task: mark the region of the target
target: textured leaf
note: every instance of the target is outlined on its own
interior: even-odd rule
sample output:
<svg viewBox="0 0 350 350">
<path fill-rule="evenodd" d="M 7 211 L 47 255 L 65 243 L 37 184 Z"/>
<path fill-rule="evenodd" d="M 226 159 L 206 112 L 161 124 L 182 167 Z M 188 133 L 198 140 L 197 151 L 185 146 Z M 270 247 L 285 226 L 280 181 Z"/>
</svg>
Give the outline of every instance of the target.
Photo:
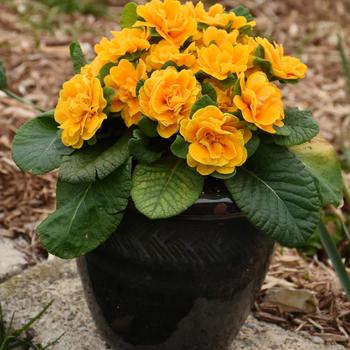
<svg viewBox="0 0 350 350">
<path fill-rule="evenodd" d="M 260 138 L 255 134 L 253 134 L 252 137 L 245 146 L 247 150 L 248 154 L 248 157 L 251 157 L 257 150 L 260 144 Z"/>
<path fill-rule="evenodd" d="M 285 126 L 279 130 L 286 129 L 289 134 L 284 136 L 280 135 L 274 135 L 274 142 L 279 145 L 287 146 L 291 146 L 300 144 L 304 143 L 308 141 L 314 137 L 319 133 L 319 127 L 317 123 L 314 119 L 309 111 L 304 111 L 297 109 L 291 109 L 285 111 L 285 121 L 284 119 Z"/>
<path fill-rule="evenodd" d="M 81 48 L 80 44 L 77 42 L 72 42 L 70 45 L 70 53 L 73 64 L 74 72 L 75 74 L 79 74 L 82 67 L 84 67 L 86 64 L 87 63 Z"/>
<path fill-rule="evenodd" d="M 137 81 L 137 84 L 135 90 L 137 98 L 139 96 L 139 92 L 142 86 L 144 85 L 145 81 L 144 79 L 141 79 Z"/>
<path fill-rule="evenodd" d="M 272 238 L 287 246 L 294 246 L 308 239 L 316 229 L 320 216 L 320 203 L 316 187 L 312 176 L 301 162 L 290 152 L 286 148 L 273 145 L 261 145 L 258 150 L 248 162 L 246 166 L 238 169 L 235 177 L 225 181 L 226 186 L 237 204 L 255 226 Z"/>
<path fill-rule="evenodd" d="M 62 156 L 70 154 L 74 151 L 72 148 L 67 147 L 62 144 L 57 124 L 51 116 L 40 116 L 24 124 L 18 131 L 14 139 L 12 147 L 12 155 L 15 162 L 22 170 L 38 175 L 46 173 L 54 169 L 59 167 Z"/>
<path fill-rule="evenodd" d="M 137 126 L 143 133 L 144 134 L 149 137 L 156 137 L 158 136 L 157 129 L 157 122 L 152 120 L 149 118 L 145 116 L 142 116 Z"/>
<path fill-rule="evenodd" d="M 90 182 L 102 179 L 107 176 L 124 163 L 129 156 L 128 147 L 129 135 L 124 135 L 115 143 L 109 146 L 104 143 L 98 144 L 94 146 L 85 146 L 83 149 L 75 151 L 72 155 L 63 157 L 59 171 L 59 178 L 63 181 L 73 183 Z"/>
<path fill-rule="evenodd" d="M 137 20 L 137 4 L 132 2 L 130 2 L 124 6 L 121 17 L 120 24 L 122 28 L 131 28 L 133 25 Z"/>
<path fill-rule="evenodd" d="M 338 206 L 342 200 L 342 180 L 341 167 L 337 157 L 336 151 L 334 149 L 325 139 L 320 136 L 317 136 L 309 142 L 301 145 L 291 147 L 290 149 L 304 164 L 309 171 L 314 177 L 321 201 L 323 206 L 334 204 L 333 205 Z"/>
<path fill-rule="evenodd" d="M 109 75 L 109 73 L 112 67 L 116 66 L 116 63 L 114 62 L 109 62 L 102 66 L 97 77 L 100 80 L 101 86 L 104 86 L 104 78 Z"/>
<path fill-rule="evenodd" d="M 6 71 L 5 68 L 2 62 L 0 60 L 0 90 L 8 88 L 7 87 Z"/>
<path fill-rule="evenodd" d="M 208 95 L 212 100 L 216 102 L 217 100 L 217 94 L 215 89 L 212 84 L 211 84 L 207 82 L 202 82 L 202 95 Z"/>
<path fill-rule="evenodd" d="M 192 108 L 190 113 L 190 117 L 192 117 L 194 113 L 198 110 L 206 107 L 207 106 L 212 105 L 216 106 L 216 103 L 207 95 L 203 95 L 202 97 L 195 102 Z"/>
<path fill-rule="evenodd" d="M 237 81 L 237 77 L 230 73 L 226 79 L 220 81 L 220 85 L 225 89 L 227 89 L 235 85 Z"/>
<path fill-rule="evenodd" d="M 131 195 L 137 209 L 146 216 L 152 219 L 172 217 L 181 213 L 191 206 L 199 197 L 202 191 L 204 178 L 187 166 L 185 161 L 171 157 L 159 161 L 150 165 L 138 164 L 133 174 Z"/>
<path fill-rule="evenodd" d="M 238 16 L 242 16 L 246 18 L 248 22 L 249 22 L 255 19 L 254 18 L 248 9 L 243 6 L 239 6 L 231 10 L 233 12 Z"/>
<path fill-rule="evenodd" d="M 127 205 L 130 192 L 131 182 L 131 162 L 128 161 L 103 180 L 99 180 L 95 182 L 74 184 L 58 181 L 57 190 L 57 202 L 58 206 L 56 211 L 48 216 L 38 227 L 39 236 L 46 249 L 51 253 L 62 258 L 68 259 L 80 256 L 94 249 L 104 242 L 115 230 L 119 224 L 123 215 L 123 211 Z"/>
<path fill-rule="evenodd" d="M 175 140 L 174 141 L 171 145 L 171 151 L 175 156 L 179 158 L 186 159 L 188 151 L 188 145 L 184 139 L 181 135 L 177 135 Z"/>
<path fill-rule="evenodd" d="M 162 156 L 162 152 L 152 147 L 151 140 L 139 130 L 135 129 L 133 133 L 133 138 L 130 139 L 128 144 L 130 155 L 138 161 L 145 163 L 152 163 L 158 160 Z"/>
</svg>

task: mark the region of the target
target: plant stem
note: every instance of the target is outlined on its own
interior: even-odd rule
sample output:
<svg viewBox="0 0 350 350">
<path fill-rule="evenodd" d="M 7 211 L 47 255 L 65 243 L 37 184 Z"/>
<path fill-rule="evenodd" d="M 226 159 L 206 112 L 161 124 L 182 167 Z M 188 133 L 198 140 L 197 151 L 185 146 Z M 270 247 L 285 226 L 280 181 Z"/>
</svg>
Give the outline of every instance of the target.
<svg viewBox="0 0 350 350">
<path fill-rule="evenodd" d="M 341 60 L 345 77 L 347 81 L 349 91 L 350 93 L 350 68 L 349 61 L 347 57 L 346 51 L 344 45 L 344 41 L 343 37 L 339 32 L 338 37 L 338 48 L 341 58 Z"/>
<path fill-rule="evenodd" d="M 32 107 L 38 111 L 42 113 L 45 112 L 44 110 L 38 107 L 29 101 L 21 97 L 7 89 L 2 89 L 3 92 L 10 97 L 20 102 L 28 105 Z"/>
<path fill-rule="evenodd" d="M 343 195 L 346 202 L 350 207 L 350 189 L 346 181 L 344 173 L 342 177 L 343 183 Z"/>
<path fill-rule="evenodd" d="M 326 227 L 322 221 L 319 222 L 318 229 L 319 235 L 326 252 L 332 263 L 334 269 L 350 302 L 350 279 L 343 263 L 335 245 Z"/>
</svg>

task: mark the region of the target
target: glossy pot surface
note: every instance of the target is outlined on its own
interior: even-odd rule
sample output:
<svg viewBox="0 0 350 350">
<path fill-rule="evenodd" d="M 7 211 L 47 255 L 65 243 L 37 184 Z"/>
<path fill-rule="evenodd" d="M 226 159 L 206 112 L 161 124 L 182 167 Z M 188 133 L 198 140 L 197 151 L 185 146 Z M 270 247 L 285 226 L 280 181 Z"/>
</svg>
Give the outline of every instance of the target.
<svg viewBox="0 0 350 350">
<path fill-rule="evenodd" d="M 126 211 L 123 221 L 111 238 L 100 247 L 79 260 L 78 264 L 89 306 L 97 324 L 112 348 L 120 350 L 224 350 L 228 348 L 248 315 L 256 296 L 265 276 L 273 249 L 273 242 L 253 227 L 236 207 L 221 184 L 207 184 L 202 196 L 192 207 L 179 216 L 160 220 L 150 220 L 131 207 Z"/>
</svg>

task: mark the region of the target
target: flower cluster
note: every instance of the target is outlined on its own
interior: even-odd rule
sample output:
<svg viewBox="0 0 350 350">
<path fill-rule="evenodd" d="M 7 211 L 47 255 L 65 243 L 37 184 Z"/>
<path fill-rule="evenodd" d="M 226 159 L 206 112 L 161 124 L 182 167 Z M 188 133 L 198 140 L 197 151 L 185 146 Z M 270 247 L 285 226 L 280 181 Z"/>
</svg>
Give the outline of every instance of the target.
<svg viewBox="0 0 350 350">
<path fill-rule="evenodd" d="M 247 160 L 247 144 L 254 133 L 266 133 L 273 134 L 284 125 L 284 111 L 280 84 L 297 81 L 305 76 L 307 68 L 299 59 L 284 54 L 283 47 L 264 38 L 252 36 L 255 21 L 248 11 L 242 8 L 226 11 L 219 3 L 206 10 L 201 2 L 194 6 L 192 2 L 182 4 L 176 0 L 152 0 L 145 5 L 129 6 L 129 12 L 134 8 L 134 21 L 119 31 L 112 32 L 112 39 L 104 38 L 95 46 L 96 56 L 94 60 L 82 68 L 80 73 L 64 84 L 55 113 L 55 119 L 63 130 L 62 141 L 66 146 L 81 148 L 85 140 L 93 138 L 105 120 L 111 115 L 121 117 L 127 128 L 137 128 L 141 118 L 147 118 L 155 124 L 158 137 L 171 141 L 179 136 L 187 146 L 187 164 L 203 175 L 216 174 L 230 174 Z M 105 92 L 111 89 L 114 93 L 109 102 Z"/>
</svg>

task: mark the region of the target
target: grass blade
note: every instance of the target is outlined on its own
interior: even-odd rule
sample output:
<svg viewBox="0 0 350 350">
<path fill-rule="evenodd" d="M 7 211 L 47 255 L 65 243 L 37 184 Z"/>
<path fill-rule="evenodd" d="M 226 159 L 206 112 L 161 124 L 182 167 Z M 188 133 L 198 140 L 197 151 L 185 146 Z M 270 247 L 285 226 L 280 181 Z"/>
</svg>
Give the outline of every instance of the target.
<svg viewBox="0 0 350 350">
<path fill-rule="evenodd" d="M 349 61 L 345 48 L 343 36 L 339 33 L 338 36 L 338 48 L 341 58 L 342 65 L 345 77 L 347 81 L 349 91 L 350 93 L 350 65 Z"/>
<path fill-rule="evenodd" d="M 334 269 L 350 302 L 350 279 L 343 263 L 335 245 L 324 223 L 320 221 L 318 228 L 319 235 L 326 252 L 332 263 Z"/>
</svg>

